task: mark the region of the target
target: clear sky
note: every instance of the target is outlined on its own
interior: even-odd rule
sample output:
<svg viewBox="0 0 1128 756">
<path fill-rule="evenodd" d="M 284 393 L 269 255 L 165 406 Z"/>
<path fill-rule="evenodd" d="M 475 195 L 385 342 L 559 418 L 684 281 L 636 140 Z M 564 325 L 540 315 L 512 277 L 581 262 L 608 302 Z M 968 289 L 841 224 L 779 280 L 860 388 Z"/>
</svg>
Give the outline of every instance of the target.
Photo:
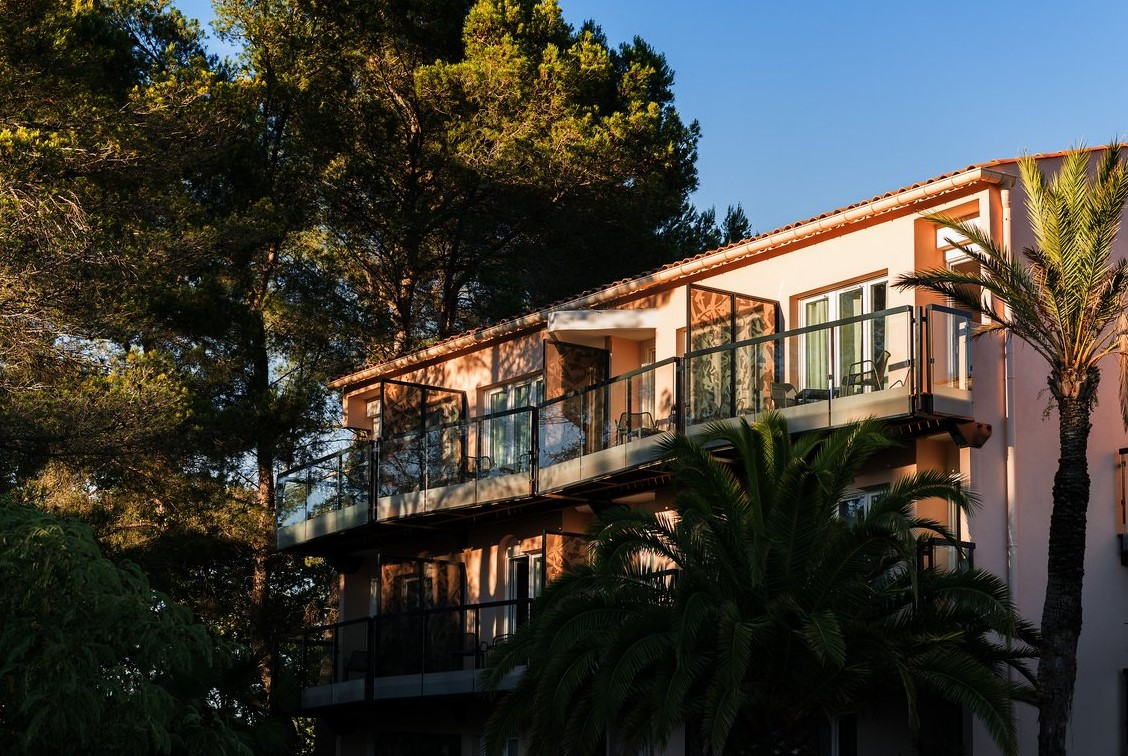
<svg viewBox="0 0 1128 756">
<path fill-rule="evenodd" d="M 693 200 L 701 208 L 741 203 L 758 233 L 974 163 L 1032 152 L 1053 151 L 1128 135 L 1128 57 L 1124 34 L 1126 6 L 1112 0 L 1002 2 L 991 0 L 922 3 L 911 0 L 825 0 L 820 2 L 729 0 L 559 0 L 566 19 L 574 25 L 594 18 L 613 45 L 640 36 L 665 55 L 675 73 L 676 104 L 685 121 L 698 120 L 702 130 L 698 164 L 700 187 Z M 188 15 L 210 17 L 210 0 L 179 0 Z"/>
</svg>

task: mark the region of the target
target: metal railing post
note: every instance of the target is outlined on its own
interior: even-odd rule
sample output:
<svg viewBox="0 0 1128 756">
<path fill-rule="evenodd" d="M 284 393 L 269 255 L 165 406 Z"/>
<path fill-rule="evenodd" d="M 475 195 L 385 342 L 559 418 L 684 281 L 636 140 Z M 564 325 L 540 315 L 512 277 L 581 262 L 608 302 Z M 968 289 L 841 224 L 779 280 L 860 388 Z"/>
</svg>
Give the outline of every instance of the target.
<svg viewBox="0 0 1128 756">
<path fill-rule="evenodd" d="M 539 456 L 541 443 L 540 438 L 541 429 L 539 407 L 533 406 L 530 413 L 530 421 L 532 426 L 530 430 L 530 493 L 535 495 L 539 490 L 539 472 L 540 460 Z"/>
</svg>

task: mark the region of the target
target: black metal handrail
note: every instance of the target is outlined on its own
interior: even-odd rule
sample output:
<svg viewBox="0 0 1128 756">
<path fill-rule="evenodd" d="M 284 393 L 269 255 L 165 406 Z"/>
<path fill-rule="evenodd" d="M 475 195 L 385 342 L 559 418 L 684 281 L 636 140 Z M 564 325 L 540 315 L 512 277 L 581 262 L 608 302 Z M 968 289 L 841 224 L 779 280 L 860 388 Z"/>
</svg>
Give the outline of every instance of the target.
<svg viewBox="0 0 1128 756">
<path fill-rule="evenodd" d="M 520 449 L 521 463 L 506 467 L 505 474 L 528 473 L 531 494 L 539 490 L 539 468 L 604 449 L 619 441 L 608 399 L 618 384 L 629 384 L 645 376 L 672 367 L 673 390 L 670 417 L 653 418 L 657 427 L 659 419 L 670 429 L 685 429 L 691 404 L 685 372 L 690 361 L 712 354 L 741 350 L 847 326 L 902 315 L 909 315 L 906 382 L 911 395 L 932 391 L 936 313 L 971 320 L 968 312 L 935 304 L 920 308 L 907 305 L 689 352 L 683 357 L 673 357 L 630 371 L 594 385 L 527 407 L 516 408 L 443 423 L 365 443 L 369 454 L 356 457 L 368 461 L 366 488 L 371 512 L 385 491 L 380 487 L 381 474 L 390 470 L 388 459 L 394 459 L 405 468 L 387 478 L 399 494 L 486 477 L 481 427 L 485 424 L 524 414 L 530 416 L 529 450 Z M 279 478 L 279 527 L 294 519 L 291 505 L 282 506 L 285 483 L 304 470 L 309 470 L 350 453 L 347 449 L 284 472 Z M 546 455 L 546 422 L 559 413 L 559 428 L 563 428 L 571 445 Z M 300 516 L 307 518 L 341 505 L 346 499 L 340 494 L 319 499 L 308 495 Z M 729 390 L 728 416 L 772 406 L 760 395 L 754 408 L 737 408 L 736 390 Z M 811 390 L 808 400 L 817 401 L 820 391 L 828 404 L 833 401 L 836 389 Z M 450 460 L 443 455 L 452 451 L 443 436 L 454 431 L 459 439 Z M 633 391 L 626 390 L 624 412 L 633 413 Z M 348 478 L 343 469 L 338 472 L 338 491 Z M 433 449 L 426 444 L 437 433 L 439 445 Z M 394 457 L 387 454 L 399 444 L 405 448 Z M 578 407 L 564 411 L 566 402 L 579 402 Z M 430 468 L 441 462 L 441 475 Z M 472 443 L 469 437 L 475 428 L 479 429 Z M 422 448 L 407 448 L 412 444 L 421 444 Z"/>
<path fill-rule="evenodd" d="M 369 698 L 374 680 L 393 676 L 479 670 L 488 666 L 493 651 L 532 616 L 533 598 L 523 598 L 406 611 L 365 617 L 311 627 L 294 636 L 289 644 L 299 646 L 287 656 L 290 664 L 297 664 L 296 676 L 300 688 L 362 680 Z"/>
</svg>

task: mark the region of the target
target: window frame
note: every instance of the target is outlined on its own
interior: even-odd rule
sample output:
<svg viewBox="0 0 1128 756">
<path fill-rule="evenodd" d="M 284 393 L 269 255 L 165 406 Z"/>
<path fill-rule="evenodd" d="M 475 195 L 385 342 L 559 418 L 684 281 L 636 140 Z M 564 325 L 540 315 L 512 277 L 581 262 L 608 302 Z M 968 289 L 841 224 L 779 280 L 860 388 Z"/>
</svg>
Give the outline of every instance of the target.
<svg viewBox="0 0 1128 756">
<path fill-rule="evenodd" d="M 843 328 L 830 329 L 833 345 L 826 341 L 826 331 L 817 331 L 800 335 L 797 359 L 797 374 L 800 387 L 827 390 L 824 381 L 829 380 L 833 386 L 840 386 L 851 365 L 866 360 L 874 360 L 885 346 L 884 320 L 871 319 L 856 323 L 859 344 L 852 348 L 843 348 Z M 854 317 L 864 316 L 889 308 L 889 274 L 885 272 L 841 283 L 796 297 L 796 312 L 799 328 L 823 325 Z M 843 314 L 843 295 L 860 292 L 859 312 Z M 808 306 L 826 302 L 825 320 L 809 322 Z M 819 367 L 825 367 L 826 377 L 810 374 Z M 882 293 L 880 302 L 875 306 L 878 288 Z M 809 350 L 816 346 L 826 357 Z M 835 358 L 832 364 L 827 364 L 832 350 Z"/>
</svg>

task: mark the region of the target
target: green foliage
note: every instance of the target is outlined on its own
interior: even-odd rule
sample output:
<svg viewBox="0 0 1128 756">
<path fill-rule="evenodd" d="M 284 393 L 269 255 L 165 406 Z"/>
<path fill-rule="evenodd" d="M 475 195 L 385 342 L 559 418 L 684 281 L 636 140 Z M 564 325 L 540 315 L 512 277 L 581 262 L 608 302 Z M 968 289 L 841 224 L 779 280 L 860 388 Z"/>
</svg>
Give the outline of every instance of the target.
<svg viewBox="0 0 1128 756">
<path fill-rule="evenodd" d="M 311 432 L 325 428 L 330 409 L 322 381 L 359 357 L 326 338 L 325 318 L 348 325 L 343 298 L 304 234 L 312 216 L 308 176 L 317 151 L 302 148 L 284 113 L 306 103 L 281 83 L 250 77 L 204 56 L 197 28 L 165 2 L 118 1 L 101 3 L 8 3 L 0 23 L 0 108 L 7 114 L 0 134 L 0 408 L 0 483 L 32 491 L 49 510 L 82 515 L 109 551 L 143 565 L 157 585 L 190 605 L 210 627 L 253 648 L 267 684 L 269 632 L 306 621 L 325 602 L 325 569 L 302 572 L 302 561 L 273 553 L 273 479 L 277 460 L 289 460 L 306 445 Z"/>
<path fill-rule="evenodd" d="M 1036 635 L 1017 615 L 1002 582 L 984 571 L 919 570 L 917 560 L 919 537 L 953 538 L 942 526 L 913 515 L 917 501 L 944 496 L 966 510 L 973 500 L 952 477 L 926 471 L 895 482 L 866 515 L 854 520 L 839 517 L 838 505 L 866 460 L 892 443 L 875 422 L 856 424 L 821 437 L 807 435 L 793 442 L 782 417 L 773 415 L 754 425 L 714 426 L 699 440 L 675 436 L 664 446 L 677 491 L 675 515 L 623 508 L 603 512 L 592 530 L 592 562 L 553 582 L 535 608 L 534 619 L 504 646 L 489 678 L 495 689 L 518 665 L 528 664 L 513 693 L 502 698 L 486 729 L 492 753 L 500 753 L 507 739 L 522 733 L 535 753 L 593 754 L 607 732 L 631 750 L 647 741 L 662 742 L 683 722 L 710 753 L 808 752 L 812 732 L 830 717 L 891 696 L 904 700 L 910 724 L 917 724 L 919 697 L 929 694 L 967 707 L 1008 754 L 1016 751 L 1012 701 L 1032 698 L 1025 664 Z M 708 448 L 732 448 L 734 462 L 721 461 Z M 675 578 L 654 575 L 655 563 L 677 570 Z M 1008 680 L 1008 669 L 1018 670 L 1020 683 Z"/>
<path fill-rule="evenodd" d="M 249 689 L 264 706 L 270 683 L 269 635 L 323 620 L 333 570 L 318 561 L 274 553 L 274 474 L 317 451 L 316 439 L 336 418 L 323 382 L 365 359 L 391 354 L 698 250 L 665 234 L 695 186 L 696 124 L 684 125 L 673 104 L 672 75 L 662 56 L 640 40 L 612 50 L 595 25 L 570 29 L 554 2 L 441 0 L 337 3 L 223 1 L 216 6 L 225 35 L 244 46 L 237 60 L 219 61 L 205 53 L 199 28 L 165 0 L 0 0 L 0 389 L 0 490 L 17 490 L 51 512 L 81 516 L 110 557 L 140 564 L 155 587 L 190 607 L 204 625 L 248 647 L 261 676 Z"/>
<path fill-rule="evenodd" d="M 232 32 L 243 35 L 254 75 L 281 83 L 301 101 L 286 116 L 328 159 L 320 173 L 323 242 L 330 254 L 321 263 L 334 268 L 349 286 L 371 357 L 387 356 L 700 250 L 676 247 L 660 230 L 677 216 L 697 181 L 694 168 L 697 127 L 683 124 L 671 100 L 672 73 L 661 56 L 639 39 L 614 51 L 592 24 L 577 31 L 566 25 L 555 2 L 436 1 L 407 13 L 401 2 L 386 1 L 332 6 L 227 2 L 220 6 Z"/>
<path fill-rule="evenodd" d="M 978 334 L 1006 331 L 1018 336 L 1046 360 L 1051 370 L 1050 385 L 1056 396 L 1076 397 L 1100 360 L 1114 352 L 1128 358 L 1128 323 L 1124 315 L 1128 297 L 1128 260 L 1112 260 L 1112 249 L 1128 194 L 1128 166 L 1122 158 L 1122 147 L 1114 142 L 1099 156 L 1095 172 L 1090 171 L 1091 155 L 1084 148 L 1067 154 L 1058 172 L 1047 180 L 1032 157 L 1019 162 L 1035 244 L 1023 250 L 1023 262 L 977 225 L 941 214 L 929 218 L 951 232 L 954 245 L 981 267 L 977 273 L 935 268 L 900 277 L 897 286 L 929 288 L 986 319 Z M 1121 380 L 1121 413 L 1128 429 L 1128 380 Z M 984 291 L 1009 307 L 1006 313 L 985 300 Z M 1128 364 L 1122 358 L 1122 379 Z"/>
<path fill-rule="evenodd" d="M 58 519 L 35 507 L 17 503 L 0 498 L 0 571 L 6 576 L 0 594 L 0 731 L 7 752 L 19 754 L 57 753 L 60 748 L 87 753 L 186 753 L 248 754 L 278 740 L 279 731 L 261 727 L 263 716 L 246 707 L 241 695 L 253 667 L 240 649 L 213 641 L 186 609 L 154 590 L 136 566 L 118 566 L 103 557 L 88 528 L 71 519 Z"/>
</svg>

